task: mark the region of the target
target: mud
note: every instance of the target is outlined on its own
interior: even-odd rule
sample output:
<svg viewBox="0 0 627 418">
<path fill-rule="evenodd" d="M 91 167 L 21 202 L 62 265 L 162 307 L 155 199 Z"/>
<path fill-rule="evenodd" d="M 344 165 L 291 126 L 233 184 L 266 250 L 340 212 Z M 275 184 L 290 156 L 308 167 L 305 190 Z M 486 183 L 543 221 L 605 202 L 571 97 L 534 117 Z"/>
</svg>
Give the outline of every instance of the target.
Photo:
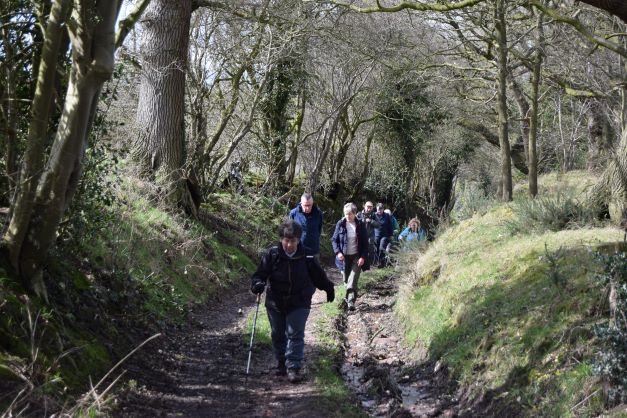
<svg viewBox="0 0 627 418">
<path fill-rule="evenodd" d="M 343 324 L 345 339 L 345 361 L 341 369 L 344 379 L 358 396 L 363 407 L 371 417 L 420 417 L 453 416 L 455 400 L 450 394 L 453 388 L 449 384 L 445 369 L 435 365 L 417 363 L 409 348 L 402 341 L 403 326 L 397 320 L 393 312 L 397 289 L 395 279 L 390 276 L 369 287 L 366 292 L 359 297 L 356 311 L 348 313 Z"/>
<path fill-rule="evenodd" d="M 298 384 L 288 383 L 287 378 L 274 376 L 275 362 L 269 345 L 254 344 L 250 374 L 245 374 L 248 355 L 248 342 L 244 338 L 247 316 L 255 307 L 255 300 L 244 283 L 241 288 L 226 296 L 220 301 L 213 301 L 193 315 L 185 328 L 168 334 L 158 340 L 126 365 L 125 387 L 117 396 L 112 416 L 121 417 L 327 417 L 332 406 L 326 405 L 321 388 L 314 386 L 312 365 L 316 356 L 323 356 L 327 354 L 316 344 L 313 324 L 320 313 L 320 306 L 326 299 L 326 293 L 318 291 L 314 296 L 312 310 L 307 325 L 305 341 L 306 346 L 305 381 Z M 329 271 L 330 277 L 338 282 L 339 278 L 335 271 Z"/>
<path fill-rule="evenodd" d="M 330 356 L 317 344 L 314 324 L 326 297 L 325 292 L 316 292 L 306 332 L 306 380 L 299 384 L 290 384 L 285 377 L 274 377 L 275 362 L 269 345 L 255 344 L 250 375 L 245 374 L 249 343 L 242 337 L 246 332 L 246 318 L 255 307 L 254 298 L 243 283 L 241 288 L 208 305 L 191 316 L 189 324 L 152 342 L 126 365 L 125 388 L 117 394 L 111 415 L 117 417 L 319 417 L 337 416 L 337 405 L 330 405 L 323 395 L 323 389 L 314 384 L 312 365 L 316 356 Z M 454 415 L 453 401 L 445 370 L 434 370 L 433 365 L 415 364 L 410 351 L 401 341 L 401 327 L 393 313 L 397 288 L 393 277 L 389 277 L 379 282 L 359 298 L 356 312 L 344 312 L 338 323 L 344 335 L 345 361 L 340 367 L 342 376 L 356 395 L 354 411 L 375 417 L 425 417 Z M 336 269 L 329 268 L 329 275 L 337 284 L 341 280 Z"/>
</svg>

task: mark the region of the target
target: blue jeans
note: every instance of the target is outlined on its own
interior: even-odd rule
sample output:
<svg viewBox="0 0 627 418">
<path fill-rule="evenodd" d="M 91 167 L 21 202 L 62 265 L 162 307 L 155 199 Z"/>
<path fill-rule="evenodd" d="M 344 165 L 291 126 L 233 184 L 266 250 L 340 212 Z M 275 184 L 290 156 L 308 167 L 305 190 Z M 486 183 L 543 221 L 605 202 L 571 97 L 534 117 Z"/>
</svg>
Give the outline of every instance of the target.
<svg viewBox="0 0 627 418">
<path fill-rule="evenodd" d="M 310 312 L 310 308 L 300 308 L 287 313 L 282 312 L 266 307 L 269 320 L 272 329 L 271 333 L 273 353 L 277 361 L 281 362 L 285 361 L 287 368 L 301 368 L 304 356 L 304 340 L 305 326 Z"/>
</svg>

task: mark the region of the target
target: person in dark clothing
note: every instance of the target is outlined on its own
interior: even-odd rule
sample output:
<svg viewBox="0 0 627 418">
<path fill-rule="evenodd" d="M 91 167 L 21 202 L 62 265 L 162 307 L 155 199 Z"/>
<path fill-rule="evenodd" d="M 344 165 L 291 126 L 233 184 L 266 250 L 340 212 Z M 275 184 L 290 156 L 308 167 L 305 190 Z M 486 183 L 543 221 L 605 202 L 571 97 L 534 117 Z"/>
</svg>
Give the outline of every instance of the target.
<svg viewBox="0 0 627 418">
<path fill-rule="evenodd" d="M 379 223 L 374 219 L 374 206 L 371 201 L 367 201 L 364 205 L 363 210 L 356 214 L 358 219 L 365 223 L 367 228 L 368 238 L 374 238 L 374 228 L 379 227 Z"/>
<path fill-rule="evenodd" d="M 265 304 L 271 327 L 271 334 L 273 353 L 278 363 L 276 374 L 282 376 L 287 374 L 289 380 L 294 383 L 302 380 L 302 365 L 304 358 L 304 334 L 306 322 L 310 312 L 311 300 L 316 288 L 326 291 L 328 303 L 334 300 L 334 285 L 327 277 L 325 272 L 313 256 L 307 256 L 300 240 L 302 228 L 296 221 L 288 219 L 279 226 L 280 242 L 266 251 L 251 279 L 251 291 L 255 294 L 261 294 L 267 288 Z"/>
<path fill-rule="evenodd" d="M 370 265 L 372 265 L 377 251 L 374 240 L 374 229 L 380 226 L 378 221 L 374 217 L 374 206 L 371 201 L 367 201 L 364 205 L 364 209 L 357 214 L 357 219 L 363 222 L 366 226 L 369 245 L 369 251 L 368 260 Z"/>
<path fill-rule="evenodd" d="M 393 238 L 393 227 L 390 215 L 384 212 L 384 207 L 383 203 L 377 203 L 376 213 L 374 214 L 373 219 L 379 225 L 374 228 L 374 239 L 375 247 L 378 252 L 379 267 L 386 267 L 388 260 L 388 254 Z"/>
<path fill-rule="evenodd" d="M 368 270 L 369 266 L 368 260 L 368 237 L 365 223 L 356 218 L 357 206 L 351 202 L 344 205 L 343 211 L 345 216 L 337 222 L 331 242 L 336 258 L 336 264 L 341 271 L 346 288 L 346 299 L 348 310 L 354 310 L 357 296 L 359 276 L 362 270 Z"/>
<path fill-rule="evenodd" d="M 320 236 L 322 231 L 323 219 L 322 211 L 314 204 L 313 196 L 309 193 L 302 193 L 300 204 L 290 211 L 288 218 L 296 221 L 301 226 L 303 231 L 300 239 L 307 252 L 308 255 L 314 255 L 319 262 L 320 244 Z"/>
</svg>

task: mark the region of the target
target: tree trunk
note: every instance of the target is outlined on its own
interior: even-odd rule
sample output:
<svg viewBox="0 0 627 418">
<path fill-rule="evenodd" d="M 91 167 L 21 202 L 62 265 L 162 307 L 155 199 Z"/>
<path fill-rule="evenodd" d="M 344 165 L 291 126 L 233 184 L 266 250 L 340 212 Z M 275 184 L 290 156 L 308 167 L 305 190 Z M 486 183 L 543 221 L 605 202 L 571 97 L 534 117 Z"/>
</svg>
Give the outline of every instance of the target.
<svg viewBox="0 0 627 418">
<path fill-rule="evenodd" d="M 602 105 L 598 100 L 593 100 L 588 110 L 588 145 L 589 143 L 587 168 L 591 170 L 604 166 L 607 159 L 607 152 L 611 146 L 608 133 L 609 125 L 603 113 Z"/>
<path fill-rule="evenodd" d="M 445 157 L 440 157 L 436 163 L 429 180 L 429 206 L 432 212 L 438 214 L 439 219 L 447 219 L 452 208 L 451 203 L 453 197 L 455 180 L 457 174 L 458 162 L 449 160 Z"/>
<path fill-rule="evenodd" d="M 76 190 L 82 167 L 82 161 L 98 98 L 102 85 L 112 74 L 114 62 L 114 27 L 118 12 L 117 2 L 84 5 L 72 14 L 73 25 L 69 27 L 72 44 L 72 64 L 69 84 L 63 110 L 51 152 L 45 167 L 43 167 L 44 147 L 50 101 L 52 93 L 57 52 L 63 30 L 61 25 L 72 1 L 54 2 L 46 33 L 35 97 L 33 101 L 31 122 L 27 147 L 21 175 L 22 185 L 12 208 L 12 217 L 3 241 L 9 252 L 12 266 L 24 280 L 28 288 L 45 297 L 46 293 L 41 274 L 44 257 L 54 241 L 57 227 Z"/>
<path fill-rule="evenodd" d="M 500 182 L 502 186 L 502 193 L 501 197 L 503 201 L 511 201 L 513 191 L 511 167 L 510 146 L 509 141 L 507 99 L 506 95 L 507 83 L 507 40 L 505 10 L 505 0 L 497 0 L 495 12 L 495 26 L 498 36 L 498 99 L 497 104 L 500 148 L 501 152 L 501 177 Z"/>
<path fill-rule="evenodd" d="M 366 138 L 366 144 L 364 152 L 363 165 L 362 170 L 360 174 L 358 183 L 355 186 L 350 197 L 349 201 L 355 201 L 358 197 L 362 191 L 366 181 L 368 175 L 370 171 L 370 152 L 373 140 L 375 135 L 376 129 L 376 123 L 371 130 Z"/>
<path fill-rule="evenodd" d="M 294 141 L 293 139 L 286 175 L 286 185 L 291 188 L 293 186 L 296 173 L 296 168 L 298 156 L 298 146 L 300 145 L 302 134 L 302 126 L 304 119 L 306 107 L 306 90 L 302 87 L 298 99 L 299 104 L 298 109 L 293 126 L 294 126 Z"/>
<path fill-rule="evenodd" d="M 508 72 L 508 77 L 510 86 L 519 109 L 520 119 L 521 140 L 516 142 L 522 142 L 524 151 L 523 154 L 525 158 L 525 164 L 527 165 L 529 139 L 530 133 L 530 106 L 521 88 L 509 71 Z"/>
<path fill-rule="evenodd" d="M 326 120 L 319 136 L 317 142 L 321 144 L 321 148 L 315 163 L 313 169 L 309 175 L 306 189 L 304 190 L 310 193 L 314 193 L 317 188 L 322 172 L 322 170 L 329 154 L 338 125 L 341 114 L 345 109 L 344 108 L 340 108 Z"/>
<path fill-rule="evenodd" d="M 50 107 L 53 97 L 57 55 L 63 36 L 63 25 L 69 13 L 72 4 L 71 0 L 56 1 L 52 7 L 46 28 L 45 39 L 41 54 L 41 58 L 31 110 L 30 121 L 24 156 L 20 174 L 20 184 L 17 190 L 10 212 L 8 227 L 2 238 L 2 245 L 8 254 L 8 261 L 15 273 L 24 279 L 26 287 L 39 293 L 45 294 L 45 289 L 41 280 L 22 271 L 22 250 L 25 244 L 33 212 L 36 187 L 44 167 L 44 153 Z"/>
<path fill-rule="evenodd" d="M 608 207 L 611 219 L 618 224 L 627 225 L 627 129 L 623 128 L 624 130 L 619 144 L 616 150 L 616 154 L 611 158 L 606 170 L 609 189 L 609 198 Z"/>
<path fill-rule="evenodd" d="M 6 189 L 9 197 L 16 184 L 18 176 L 17 169 L 17 112 L 16 99 L 15 62 L 15 58 L 14 49 L 10 40 L 8 15 L 0 16 L 0 23 L 2 26 L 2 40 L 5 58 L 4 68 L 6 84 L 1 94 L 3 111 L 5 120 L 4 133 L 5 131 L 3 148 L 5 149 L 5 171 L 8 184 Z"/>
<path fill-rule="evenodd" d="M 456 122 L 461 126 L 478 133 L 489 143 L 494 146 L 500 148 L 500 142 L 499 138 L 486 124 L 466 119 L 461 119 Z M 527 158 L 525 156 L 522 141 L 518 141 L 510 147 L 510 156 L 515 168 L 525 174 L 529 174 L 529 169 L 526 163 Z"/>
<path fill-rule="evenodd" d="M 192 6 L 191 0 L 172 1 L 166 0 L 153 0 L 148 6 L 141 21 L 142 33 L 140 46 L 142 67 L 137 116 L 138 134 L 134 144 L 133 156 L 140 166 L 144 174 L 150 177 L 155 176 L 165 190 L 165 199 L 171 204 L 181 206 L 187 210 L 196 213 L 186 185 L 184 172 L 185 154 L 184 103 L 186 64 Z"/>
<path fill-rule="evenodd" d="M 263 111 L 263 131 L 269 152 L 268 176 L 271 189 L 282 189 L 285 185 L 285 178 L 288 166 L 287 151 L 287 141 L 289 133 L 288 118 L 287 114 L 289 105 L 293 92 L 294 79 L 293 68 L 297 63 L 293 60 L 285 57 L 274 68 L 267 85 L 262 107 Z"/>
<path fill-rule="evenodd" d="M 82 168 L 82 161 L 102 85 L 113 73 L 115 44 L 114 29 L 121 2 L 103 2 L 87 1 L 78 3 L 71 17 L 72 25 L 68 25 L 72 47 L 72 61 L 69 83 L 62 112 L 50 154 L 44 168 L 45 149 L 44 144 L 48 127 L 48 116 L 54 85 L 57 54 L 65 32 L 63 24 L 72 5 L 72 0 L 61 0 L 53 3 L 47 26 L 31 113 L 27 145 L 22 166 L 19 188 L 11 208 L 11 215 L 8 227 L 2 238 L 2 263 L 13 269 L 14 274 L 21 276 L 26 287 L 45 298 L 46 292 L 41 273 L 47 252 L 55 240 L 57 227 L 77 188 Z"/>
<path fill-rule="evenodd" d="M 531 81 L 531 86 L 532 90 L 531 97 L 530 130 L 529 134 L 528 157 L 528 161 L 529 173 L 528 177 L 529 187 L 529 194 L 533 197 L 537 196 L 538 190 L 538 169 L 537 146 L 538 125 L 539 105 L 539 88 L 541 80 L 541 70 L 544 53 L 544 44 L 543 21 L 544 15 L 538 12 L 538 17 L 536 31 L 536 41 Z"/>
</svg>

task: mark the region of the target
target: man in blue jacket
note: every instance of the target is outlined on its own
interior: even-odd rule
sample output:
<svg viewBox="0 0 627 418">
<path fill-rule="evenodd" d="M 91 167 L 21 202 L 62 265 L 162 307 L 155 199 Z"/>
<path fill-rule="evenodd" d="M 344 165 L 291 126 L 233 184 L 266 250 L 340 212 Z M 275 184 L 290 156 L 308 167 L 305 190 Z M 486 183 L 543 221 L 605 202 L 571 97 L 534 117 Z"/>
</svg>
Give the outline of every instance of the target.
<svg viewBox="0 0 627 418">
<path fill-rule="evenodd" d="M 288 217 L 296 221 L 302 228 L 302 235 L 300 241 L 305 248 L 307 255 L 313 255 L 319 262 L 320 244 L 320 237 L 322 229 L 323 219 L 322 211 L 314 204 L 313 196 L 309 193 L 302 193 L 300 204 L 291 210 Z"/>
</svg>

